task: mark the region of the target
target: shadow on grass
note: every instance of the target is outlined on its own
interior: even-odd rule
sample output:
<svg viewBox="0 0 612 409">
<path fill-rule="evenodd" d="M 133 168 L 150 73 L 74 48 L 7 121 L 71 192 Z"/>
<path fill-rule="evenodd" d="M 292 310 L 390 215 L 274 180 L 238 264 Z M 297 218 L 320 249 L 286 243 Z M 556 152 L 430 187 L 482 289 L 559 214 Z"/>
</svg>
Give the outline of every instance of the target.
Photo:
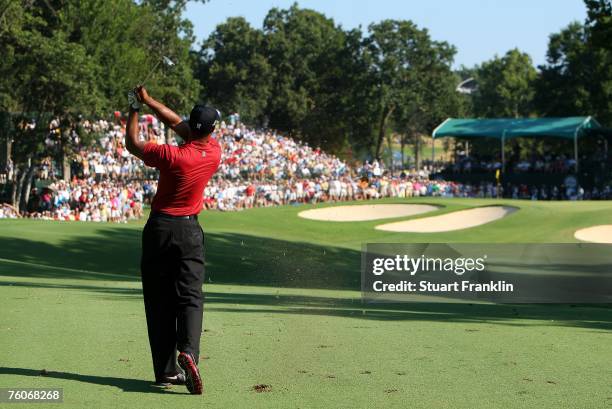
<svg viewBox="0 0 612 409">
<path fill-rule="evenodd" d="M 538 305 L 514 305 L 419 303 L 363 304 L 359 298 L 352 299 L 310 296 L 207 292 L 206 307 L 208 311 L 228 311 L 249 314 L 258 313 L 305 314 L 384 320 L 415 320 L 504 323 L 510 325 L 529 325 L 527 320 L 548 321 L 551 326 L 561 325 L 612 330 L 612 316 L 609 305 L 600 306 Z M 3 280 L 0 286 L 22 286 L 36 288 L 58 288 L 91 291 L 113 299 L 140 299 L 141 289 L 121 286 L 121 282 L 139 282 L 140 229 L 101 227 L 95 236 L 72 236 L 56 245 L 27 239 L 0 237 L 0 257 L 32 264 L 24 265 L 0 262 L 0 276 L 16 276 L 32 278 L 30 282 Z M 355 250 L 231 233 L 216 233 L 206 234 L 207 270 L 205 283 L 227 284 L 243 286 L 254 285 L 270 288 L 270 294 L 281 288 L 360 290 L 360 271 L 361 253 Z M 91 284 L 53 283 L 37 281 L 37 279 L 74 279 L 91 280 Z M 94 280 L 109 281 L 109 277 L 94 272 L 116 274 L 117 285 L 95 285 Z M 561 269 L 567 266 L 548 265 L 549 269 Z"/>
<path fill-rule="evenodd" d="M 365 320 L 396 321 L 418 321 L 480 323 L 490 323 L 517 326 L 563 326 L 588 328 L 602 330 L 612 330 L 612 314 L 608 306 L 541 304 L 487 304 L 453 303 L 364 303 L 358 298 L 354 299 L 301 296 L 207 292 L 205 300 L 205 311 L 229 312 L 251 314 L 299 314 L 344 317 Z"/>
<path fill-rule="evenodd" d="M 253 285 L 281 287 L 360 290 L 360 252 L 354 250 L 230 233 L 207 233 L 205 239 L 206 243 L 206 282 L 225 284 Z M 95 236 L 74 236 L 54 244 L 14 237 L 0 237 L 0 258 L 18 261 L 26 264 L 6 263 L 0 271 L 0 275 L 7 275 L 38 278 L 53 278 L 105 280 L 110 278 L 95 272 L 119 275 L 112 280 L 136 281 L 140 279 L 139 267 L 141 246 L 140 230 L 124 228 L 100 228 Z"/>
<path fill-rule="evenodd" d="M 205 291 L 205 315 L 210 312 L 218 312 L 248 314 L 267 314 L 325 316 L 349 318 L 358 320 L 397 321 L 419 321 L 469 323 L 486 323 L 521 327 L 538 326 L 560 326 L 612 331 L 612 315 L 609 305 L 526 304 L 487 304 L 453 303 L 363 303 L 360 298 L 340 298 L 300 295 L 265 294 Z M 12 282 L 0 282 L 0 287 L 7 286 L 35 288 L 45 288 L 87 291 L 97 294 L 108 300 L 129 300 L 140 301 L 142 292 L 140 288 L 113 287 L 86 285 Z"/>
<path fill-rule="evenodd" d="M 166 389 L 154 387 L 151 382 L 138 379 L 122 378 L 102 376 L 77 374 L 76 373 L 49 371 L 45 371 L 43 375 L 41 370 L 28 369 L 24 368 L 0 367 L 0 375 L 11 375 L 33 377 L 44 377 L 56 379 L 69 380 L 104 386 L 110 386 L 118 388 L 126 392 L 154 393 L 163 394 L 183 394 L 170 389 Z"/>
</svg>

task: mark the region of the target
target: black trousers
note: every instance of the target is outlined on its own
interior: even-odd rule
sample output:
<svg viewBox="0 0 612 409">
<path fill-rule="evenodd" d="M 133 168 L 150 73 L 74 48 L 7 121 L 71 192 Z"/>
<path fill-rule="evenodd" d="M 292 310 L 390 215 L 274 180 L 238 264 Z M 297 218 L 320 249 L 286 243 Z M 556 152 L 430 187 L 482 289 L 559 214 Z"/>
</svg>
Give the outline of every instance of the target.
<svg viewBox="0 0 612 409">
<path fill-rule="evenodd" d="M 177 374 L 177 351 L 192 353 L 197 361 L 199 357 L 199 350 L 203 316 L 202 286 L 204 278 L 204 234 L 196 218 L 183 219 L 152 215 L 146 223 L 142 236 L 141 275 L 149 341 L 152 355 L 155 376 L 157 380 L 167 375 Z"/>
</svg>

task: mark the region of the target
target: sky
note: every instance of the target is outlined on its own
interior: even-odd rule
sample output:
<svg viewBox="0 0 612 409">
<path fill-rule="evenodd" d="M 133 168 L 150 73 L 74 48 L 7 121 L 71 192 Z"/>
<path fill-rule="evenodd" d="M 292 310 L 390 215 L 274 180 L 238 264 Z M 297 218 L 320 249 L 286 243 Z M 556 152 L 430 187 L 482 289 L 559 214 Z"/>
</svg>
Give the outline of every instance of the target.
<svg viewBox="0 0 612 409">
<path fill-rule="evenodd" d="M 434 40 L 447 41 L 457 48 L 454 67 L 471 66 L 504 54 L 513 47 L 529 54 L 536 65 L 545 63 L 549 35 L 559 31 L 573 21 L 583 22 L 587 16 L 583 0 L 326 0 L 302 0 L 297 3 L 302 8 L 314 9 L 332 18 L 346 30 L 361 26 L 365 30 L 369 24 L 385 19 L 409 19 L 422 28 L 427 28 Z M 254 28 L 261 28 L 267 12 L 273 7 L 289 8 L 295 0 L 210 0 L 205 4 L 190 1 L 184 16 L 193 22 L 198 44 L 212 32 L 218 24 L 230 17 L 243 16 Z"/>
</svg>

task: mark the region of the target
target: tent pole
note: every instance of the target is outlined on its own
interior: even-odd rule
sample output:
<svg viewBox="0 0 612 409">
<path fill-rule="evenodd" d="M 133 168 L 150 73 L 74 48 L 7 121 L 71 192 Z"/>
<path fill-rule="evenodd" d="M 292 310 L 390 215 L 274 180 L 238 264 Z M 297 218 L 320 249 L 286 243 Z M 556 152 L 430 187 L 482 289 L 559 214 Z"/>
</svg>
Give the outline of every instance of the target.
<svg viewBox="0 0 612 409">
<path fill-rule="evenodd" d="M 502 134 L 501 143 L 501 149 L 502 167 L 502 173 L 505 173 L 505 154 L 504 149 L 505 135 L 506 131 L 504 130 Z"/>
<path fill-rule="evenodd" d="M 435 158 L 435 140 L 433 136 L 432 138 L 432 158 L 431 156 L 432 163 L 432 167 L 433 169 L 433 165 Z"/>
<path fill-rule="evenodd" d="M 577 175 L 579 170 L 578 155 L 578 145 L 577 140 L 578 142 L 578 136 L 576 131 L 574 139 L 574 151 L 575 167 L 575 171 Z"/>
</svg>

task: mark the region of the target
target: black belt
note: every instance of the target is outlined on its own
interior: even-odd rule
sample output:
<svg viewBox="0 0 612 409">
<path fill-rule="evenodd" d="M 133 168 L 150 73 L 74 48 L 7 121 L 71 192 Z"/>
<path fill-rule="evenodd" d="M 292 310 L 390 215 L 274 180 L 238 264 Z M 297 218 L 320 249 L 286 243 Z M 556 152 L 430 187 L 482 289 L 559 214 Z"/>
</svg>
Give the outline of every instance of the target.
<svg viewBox="0 0 612 409">
<path fill-rule="evenodd" d="M 168 214 L 166 213 L 156 211 L 152 211 L 150 215 L 150 218 L 162 218 L 171 219 L 192 220 L 196 220 L 198 219 L 198 215 L 177 216 Z"/>
</svg>

